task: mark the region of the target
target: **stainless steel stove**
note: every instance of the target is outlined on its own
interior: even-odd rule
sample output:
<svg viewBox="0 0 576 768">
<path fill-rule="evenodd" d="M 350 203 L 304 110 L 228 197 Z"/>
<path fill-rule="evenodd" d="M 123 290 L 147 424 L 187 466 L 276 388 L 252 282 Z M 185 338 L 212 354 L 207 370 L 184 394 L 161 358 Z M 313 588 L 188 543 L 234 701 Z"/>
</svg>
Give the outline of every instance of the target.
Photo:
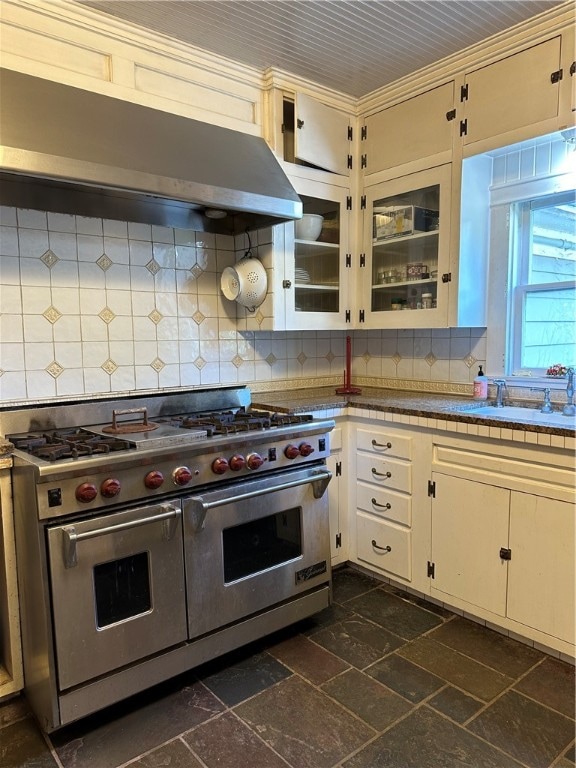
<svg viewBox="0 0 576 768">
<path fill-rule="evenodd" d="M 49 732 L 204 661 L 327 607 L 330 599 L 330 554 L 326 489 L 331 476 L 325 466 L 333 421 L 251 410 L 249 389 L 237 387 L 139 398 L 0 410 L 0 431 L 16 446 L 12 481 L 14 500 L 27 696 L 42 725 Z"/>
</svg>

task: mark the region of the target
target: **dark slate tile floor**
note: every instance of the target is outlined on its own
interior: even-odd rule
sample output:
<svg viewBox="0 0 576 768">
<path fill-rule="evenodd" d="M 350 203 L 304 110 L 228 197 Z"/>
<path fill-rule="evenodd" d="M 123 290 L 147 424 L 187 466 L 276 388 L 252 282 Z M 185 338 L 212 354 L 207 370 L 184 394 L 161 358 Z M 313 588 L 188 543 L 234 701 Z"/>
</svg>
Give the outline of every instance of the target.
<svg viewBox="0 0 576 768">
<path fill-rule="evenodd" d="M 319 615 L 176 678 L 49 736 L 41 735 L 21 696 L 0 705 L 0 768 L 402 768 L 575 768 L 574 667 L 347 567 L 334 572 L 334 604 Z"/>
</svg>

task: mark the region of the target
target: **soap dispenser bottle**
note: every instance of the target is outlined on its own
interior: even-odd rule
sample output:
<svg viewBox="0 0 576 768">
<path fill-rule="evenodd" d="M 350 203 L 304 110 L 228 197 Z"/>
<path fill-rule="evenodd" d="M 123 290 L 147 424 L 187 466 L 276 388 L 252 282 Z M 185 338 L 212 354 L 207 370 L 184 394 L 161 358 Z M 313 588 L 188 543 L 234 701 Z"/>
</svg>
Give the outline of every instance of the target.
<svg viewBox="0 0 576 768">
<path fill-rule="evenodd" d="M 474 378 L 473 397 L 476 400 L 486 400 L 488 396 L 488 378 L 484 373 L 481 365 L 479 366 L 478 375 Z"/>
</svg>

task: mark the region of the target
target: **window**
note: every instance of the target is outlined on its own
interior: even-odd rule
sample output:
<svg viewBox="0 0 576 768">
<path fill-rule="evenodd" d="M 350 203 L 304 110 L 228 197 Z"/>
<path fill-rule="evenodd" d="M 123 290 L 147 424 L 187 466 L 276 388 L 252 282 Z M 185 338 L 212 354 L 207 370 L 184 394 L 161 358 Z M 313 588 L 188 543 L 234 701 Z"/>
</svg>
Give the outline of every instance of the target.
<svg viewBox="0 0 576 768">
<path fill-rule="evenodd" d="M 576 363 L 576 197 L 573 190 L 512 204 L 511 208 L 510 273 L 508 312 L 508 373 L 529 372 L 533 375 L 544 375 L 549 366 L 556 363 L 568 365 Z"/>
</svg>

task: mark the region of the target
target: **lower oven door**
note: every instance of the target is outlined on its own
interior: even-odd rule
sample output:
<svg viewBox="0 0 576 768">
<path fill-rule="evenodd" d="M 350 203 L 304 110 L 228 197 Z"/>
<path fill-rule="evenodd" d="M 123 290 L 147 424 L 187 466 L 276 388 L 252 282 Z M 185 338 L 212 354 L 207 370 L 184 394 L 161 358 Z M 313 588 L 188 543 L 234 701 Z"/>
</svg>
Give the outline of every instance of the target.
<svg viewBox="0 0 576 768">
<path fill-rule="evenodd" d="M 182 542 L 181 502 L 175 501 L 129 510 L 49 528 L 47 533 L 52 594 L 54 630 L 59 687 L 63 690 L 186 640 L 185 587 Z"/>
<path fill-rule="evenodd" d="M 323 465 L 231 484 L 227 487 L 183 500 L 189 634 L 193 638 L 256 613 L 330 582 L 330 543 L 328 521 L 328 503 L 326 489 L 331 475 Z"/>
</svg>

